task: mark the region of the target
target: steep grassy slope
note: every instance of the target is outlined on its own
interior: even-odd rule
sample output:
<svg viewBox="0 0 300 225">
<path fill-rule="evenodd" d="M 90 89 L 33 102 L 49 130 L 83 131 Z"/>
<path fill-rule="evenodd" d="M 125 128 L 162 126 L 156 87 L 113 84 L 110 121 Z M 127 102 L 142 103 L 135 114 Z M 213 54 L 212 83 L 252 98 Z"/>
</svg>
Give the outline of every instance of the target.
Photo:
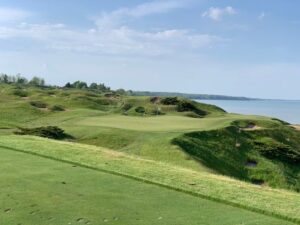
<svg viewBox="0 0 300 225">
<path fill-rule="evenodd" d="M 166 164 L 131 156 L 106 149 L 84 145 L 55 141 L 34 137 L 2 136 L 0 139 L 1 177 L 7 181 L 2 187 L 1 198 L 6 198 L 0 204 L 4 211 L 6 221 L 24 222 L 21 220 L 36 221 L 42 221 L 38 224 L 54 224 L 49 218 L 58 221 L 73 221 L 80 218 L 91 221 L 91 224 L 102 224 L 104 219 L 111 220 L 115 217 L 119 219 L 115 224 L 140 224 L 140 221 L 133 222 L 137 218 L 141 219 L 145 225 L 155 221 L 160 224 L 199 224 L 199 220 L 206 224 L 289 224 L 289 222 L 276 220 L 215 203 L 194 198 L 186 195 L 165 190 L 161 187 L 191 194 L 192 196 L 206 198 L 262 213 L 278 217 L 300 223 L 300 196 L 292 192 L 263 188 L 204 172 L 197 172 L 180 167 L 176 167 Z M 112 174 L 116 174 L 130 178 L 136 181 L 132 181 L 110 175 L 100 174 L 80 167 L 86 167 Z M 73 166 L 39 158 L 38 156 L 54 159 L 72 164 Z M 157 187 L 145 184 L 138 184 L 137 180 L 157 185 Z M 23 155 L 27 152 L 33 156 Z M 117 205 L 124 205 L 124 207 L 114 207 Z M 23 193 L 26 186 L 27 193 Z"/>
<path fill-rule="evenodd" d="M 239 124 L 217 130 L 209 131 L 200 131 L 188 133 L 174 139 L 173 142 L 178 145 L 195 159 L 200 161 L 208 167 L 222 174 L 234 177 L 261 185 L 268 185 L 273 187 L 286 188 L 300 192 L 300 133 L 292 128 L 284 125 L 274 125 L 264 123 L 267 127 L 257 129 L 253 128 L 244 129 L 239 126 Z"/>
<path fill-rule="evenodd" d="M 121 96 L 114 93 L 102 93 L 86 90 L 70 89 L 52 88 L 22 87 L 0 84 L 0 95 L 1 97 L 0 104 L 6 105 L 6 111 L 1 106 L 1 114 L 5 116 L 7 122 L 11 122 L 12 118 L 8 117 L 10 112 L 19 112 L 23 108 L 23 114 L 15 115 L 16 118 L 22 116 L 28 120 L 33 119 L 32 112 L 48 115 L 55 112 L 58 106 L 60 106 L 62 110 L 87 109 L 111 113 L 123 114 L 135 116 L 149 116 L 154 115 L 169 114 L 193 116 L 198 116 L 196 110 L 182 109 L 179 110 L 177 105 L 167 105 L 162 103 L 159 97 L 154 103 L 150 97 L 133 97 Z M 203 115 L 225 114 L 223 110 L 217 107 L 182 99 L 178 99 L 178 103 L 183 101 L 187 104 L 204 113 Z M 137 110 L 137 108 L 143 108 L 144 111 Z M 6 120 L 3 118 L 2 123 Z"/>
</svg>

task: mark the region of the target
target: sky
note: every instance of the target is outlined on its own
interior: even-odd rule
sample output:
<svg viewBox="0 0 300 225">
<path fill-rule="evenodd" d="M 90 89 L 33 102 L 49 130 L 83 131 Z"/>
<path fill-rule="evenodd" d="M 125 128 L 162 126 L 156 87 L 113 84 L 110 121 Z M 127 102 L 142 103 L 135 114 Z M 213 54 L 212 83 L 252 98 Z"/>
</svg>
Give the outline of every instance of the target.
<svg viewBox="0 0 300 225">
<path fill-rule="evenodd" d="M 15 74 L 20 73 L 25 77 L 39 76 L 45 78 L 47 83 L 61 85 L 71 81 L 82 80 L 89 83 L 94 82 L 103 83 L 115 89 L 120 88 L 136 90 L 215 94 L 264 98 L 289 99 L 300 99 L 300 46 L 299 42 L 300 30 L 300 2 L 296 0 L 178 0 L 113 0 L 42 0 L 0 0 L 0 73 Z"/>
</svg>

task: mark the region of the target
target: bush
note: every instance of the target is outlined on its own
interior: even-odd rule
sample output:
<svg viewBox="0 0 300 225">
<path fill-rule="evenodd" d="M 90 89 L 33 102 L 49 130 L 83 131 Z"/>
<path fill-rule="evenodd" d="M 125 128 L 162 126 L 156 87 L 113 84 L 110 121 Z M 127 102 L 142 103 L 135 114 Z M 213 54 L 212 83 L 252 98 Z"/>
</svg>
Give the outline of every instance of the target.
<svg viewBox="0 0 300 225">
<path fill-rule="evenodd" d="M 146 112 L 145 108 L 140 106 L 138 107 L 136 107 L 135 110 L 137 113 L 141 113 L 141 114 Z"/>
<path fill-rule="evenodd" d="M 279 142 L 271 138 L 262 138 L 264 139 L 254 141 L 255 148 L 264 156 L 270 159 L 273 159 L 286 162 L 289 163 L 296 164 L 300 163 L 300 153 L 296 151 L 290 146 Z"/>
<path fill-rule="evenodd" d="M 27 97 L 28 95 L 28 93 L 27 92 L 23 90 L 18 89 L 14 91 L 13 94 L 20 97 Z"/>
<path fill-rule="evenodd" d="M 151 97 L 150 100 L 150 102 L 154 104 L 159 103 L 160 103 L 160 97 Z"/>
<path fill-rule="evenodd" d="M 65 111 L 65 108 L 63 106 L 57 105 L 53 105 L 50 109 L 51 111 L 56 112 L 61 111 Z"/>
<path fill-rule="evenodd" d="M 130 109 L 134 106 L 132 104 L 128 103 L 124 104 L 125 105 L 121 108 L 125 111 L 131 110 Z"/>
<path fill-rule="evenodd" d="M 39 101 L 31 101 L 30 104 L 35 107 L 38 108 L 47 108 L 47 104 L 43 102 Z"/>
<path fill-rule="evenodd" d="M 197 115 L 204 116 L 207 114 L 206 112 L 202 110 L 197 108 L 195 105 L 190 102 L 186 101 L 180 101 L 177 105 L 177 111 L 180 112 L 185 112 L 190 111 L 196 113 Z"/>
<path fill-rule="evenodd" d="M 73 137 L 65 133 L 65 131 L 58 127 L 54 126 L 47 126 L 47 127 L 29 128 L 17 128 L 20 130 L 13 133 L 20 135 L 30 135 L 42 137 L 46 138 L 55 139 L 59 140 L 69 138 L 73 138 Z"/>
<path fill-rule="evenodd" d="M 176 97 L 165 97 L 167 98 L 163 98 L 161 101 L 162 104 L 167 105 L 176 105 L 181 101 Z"/>
</svg>

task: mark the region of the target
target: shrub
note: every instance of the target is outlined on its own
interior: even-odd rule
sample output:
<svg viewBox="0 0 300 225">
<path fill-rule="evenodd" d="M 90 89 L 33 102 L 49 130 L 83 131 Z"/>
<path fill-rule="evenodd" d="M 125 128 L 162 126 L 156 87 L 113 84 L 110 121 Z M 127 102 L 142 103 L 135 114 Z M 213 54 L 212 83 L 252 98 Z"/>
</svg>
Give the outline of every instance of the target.
<svg viewBox="0 0 300 225">
<path fill-rule="evenodd" d="M 125 105 L 121 108 L 125 111 L 131 110 L 130 109 L 134 106 L 132 104 L 128 103 L 124 104 Z"/>
<path fill-rule="evenodd" d="M 151 103 L 156 104 L 154 103 L 159 103 L 160 101 L 160 97 L 151 97 L 150 100 Z"/>
<path fill-rule="evenodd" d="M 47 104 L 43 102 L 39 101 L 31 101 L 30 104 L 35 107 L 38 108 L 46 108 L 47 106 Z"/>
<path fill-rule="evenodd" d="M 185 112 L 190 111 L 196 113 L 197 115 L 204 116 L 207 114 L 206 112 L 202 110 L 197 108 L 195 105 L 190 102 L 186 101 L 180 101 L 177 105 L 177 111 L 180 112 Z"/>
<path fill-rule="evenodd" d="M 65 133 L 65 131 L 58 127 L 54 126 L 47 126 L 47 127 L 29 128 L 17 128 L 20 130 L 13 133 L 20 135 L 30 135 L 42 137 L 46 138 L 55 139 L 59 140 L 69 138 L 73 138 L 73 137 Z"/>
<path fill-rule="evenodd" d="M 145 113 L 146 111 L 144 107 L 138 106 L 140 107 L 136 107 L 135 110 L 137 113 Z"/>
<path fill-rule="evenodd" d="M 65 111 L 65 108 L 63 106 L 59 105 L 53 105 L 50 109 L 51 111 L 56 112 L 61 111 Z"/>
<path fill-rule="evenodd" d="M 289 125 L 291 124 L 287 122 L 276 118 L 272 118 L 272 120 L 279 122 L 284 125 Z"/>
<path fill-rule="evenodd" d="M 176 105 L 181 101 L 176 97 L 165 97 L 167 98 L 163 98 L 161 101 L 162 104 L 167 105 Z"/>
<path fill-rule="evenodd" d="M 18 89 L 14 91 L 13 94 L 20 97 L 27 97 L 28 95 L 29 94 L 25 91 L 20 89 Z"/>
<path fill-rule="evenodd" d="M 254 141 L 255 148 L 264 156 L 270 159 L 273 159 L 290 163 L 296 164 L 300 163 L 300 153 L 295 150 L 290 146 L 279 142 L 271 138 L 262 138 L 264 139 Z"/>
</svg>

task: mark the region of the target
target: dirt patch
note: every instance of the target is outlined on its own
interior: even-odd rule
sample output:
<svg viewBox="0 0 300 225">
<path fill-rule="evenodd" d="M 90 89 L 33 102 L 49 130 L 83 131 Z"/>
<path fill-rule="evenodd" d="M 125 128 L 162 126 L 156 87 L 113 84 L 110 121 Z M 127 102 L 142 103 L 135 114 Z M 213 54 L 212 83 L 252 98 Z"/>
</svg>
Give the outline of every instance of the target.
<svg viewBox="0 0 300 225">
<path fill-rule="evenodd" d="M 253 126 L 247 126 L 246 128 L 242 128 L 240 129 L 246 131 L 255 130 L 259 130 L 264 129 L 262 127 L 255 125 Z"/>
<path fill-rule="evenodd" d="M 6 209 L 5 208 L 4 212 L 7 213 L 11 212 L 13 210 L 10 208 Z"/>
<path fill-rule="evenodd" d="M 298 125 L 292 125 L 290 126 L 296 129 L 296 130 L 300 130 L 300 125 L 296 124 Z"/>
<path fill-rule="evenodd" d="M 78 223 L 85 224 L 91 224 L 91 221 L 85 218 L 79 218 L 75 221 Z"/>
</svg>

